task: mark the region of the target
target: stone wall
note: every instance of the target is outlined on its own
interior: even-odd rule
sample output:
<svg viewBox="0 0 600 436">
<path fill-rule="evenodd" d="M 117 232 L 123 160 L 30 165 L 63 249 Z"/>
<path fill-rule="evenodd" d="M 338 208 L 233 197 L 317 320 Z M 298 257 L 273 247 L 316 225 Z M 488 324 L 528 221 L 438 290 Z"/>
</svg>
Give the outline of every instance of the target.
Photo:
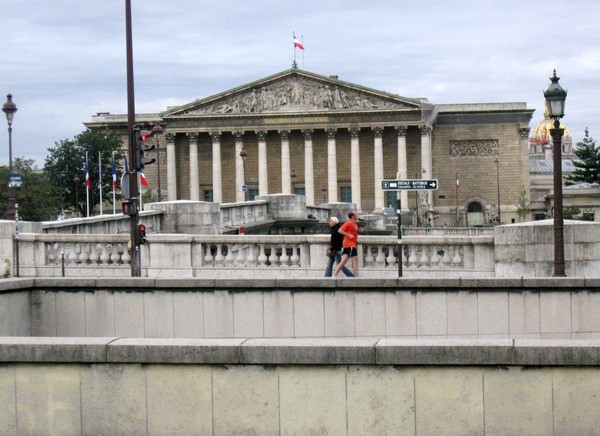
<svg viewBox="0 0 600 436">
<path fill-rule="evenodd" d="M 332 340 L 200 340 L 80 339 L 0 338 L 0 434 L 264 434 L 324 434 L 347 435 L 374 434 L 596 434 L 599 426 L 600 391 L 599 341 L 480 341 Z"/>
</svg>

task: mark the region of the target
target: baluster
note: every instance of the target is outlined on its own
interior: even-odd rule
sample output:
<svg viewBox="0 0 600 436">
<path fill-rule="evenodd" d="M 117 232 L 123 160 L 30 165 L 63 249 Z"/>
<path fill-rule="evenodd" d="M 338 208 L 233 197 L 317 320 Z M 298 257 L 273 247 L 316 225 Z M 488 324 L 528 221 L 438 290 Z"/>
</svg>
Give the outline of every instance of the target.
<svg viewBox="0 0 600 436">
<path fill-rule="evenodd" d="M 462 259 L 460 253 L 460 246 L 458 245 L 456 245 L 454 249 L 454 256 L 452 260 L 452 262 L 454 267 L 458 267 L 462 266 Z"/>
<path fill-rule="evenodd" d="M 102 251 L 100 257 L 100 263 L 103 265 L 107 265 L 110 258 L 108 251 L 108 248 L 106 243 L 100 243 L 101 249 Z"/>
<path fill-rule="evenodd" d="M 298 253 L 299 248 L 300 247 L 296 245 L 292 245 L 292 255 L 290 261 L 291 259 L 292 266 L 296 267 L 297 265 L 299 268 L 300 258 L 300 257 Z"/>
<path fill-rule="evenodd" d="M 265 244 L 259 244 L 259 254 L 258 258 L 259 266 L 267 266 L 267 261 L 268 259 L 266 255 L 265 248 Z"/>
<path fill-rule="evenodd" d="M 118 255 L 116 252 L 115 246 L 111 243 L 107 243 L 107 251 L 109 255 L 108 263 L 111 264 L 116 264 L 116 260 L 118 259 Z"/>
<path fill-rule="evenodd" d="M 210 244 L 204 244 L 204 248 L 206 251 L 204 259 L 205 263 L 205 265 L 209 266 L 213 266 L 214 256 L 213 258 L 212 251 L 212 245 Z"/>
<path fill-rule="evenodd" d="M 450 254 L 451 246 L 447 245 L 449 246 L 445 246 L 444 250 L 443 263 L 443 267 L 448 269 L 452 260 Z"/>
<path fill-rule="evenodd" d="M 88 264 L 89 262 L 88 248 L 91 250 L 90 244 L 82 244 L 79 258 L 79 262 L 82 264 Z"/>
<path fill-rule="evenodd" d="M 393 246 L 388 246 L 388 255 L 386 259 L 387 265 L 389 267 L 393 267 L 397 261 L 396 255 L 395 257 L 394 254 L 394 250 Z"/>
<path fill-rule="evenodd" d="M 385 267 L 385 257 L 383 251 L 383 247 L 382 245 L 378 245 L 377 248 L 377 255 L 375 259 L 375 264 L 376 262 L 377 267 Z"/>
<path fill-rule="evenodd" d="M 248 267 L 252 267 L 256 266 L 257 258 L 256 260 L 255 251 L 256 246 L 253 244 L 248 243 L 246 246 L 247 254 L 246 259 L 246 264 Z"/>
<path fill-rule="evenodd" d="M 401 250 L 401 260 L 404 266 L 408 264 L 407 254 L 408 252 L 408 247 L 404 248 L 406 247 L 403 245 L 400 246 Z"/>
<path fill-rule="evenodd" d="M 118 243 L 115 247 L 115 253 L 116 255 L 115 264 L 122 264 L 122 257 L 124 250 L 125 252 L 125 248 L 122 243 Z"/>
<path fill-rule="evenodd" d="M 238 244 L 236 245 L 237 249 L 237 256 L 235 257 L 234 264 L 236 266 L 244 266 L 245 262 L 245 249 L 243 244 Z"/>
<path fill-rule="evenodd" d="M 408 247 L 410 254 L 408 260 L 409 267 L 415 267 L 417 263 L 418 258 L 417 257 L 417 247 L 418 246 L 415 245 Z"/>
<path fill-rule="evenodd" d="M 278 261 L 278 257 L 276 253 L 276 246 L 275 244 L 271 244 L 271 253 L 268 259 L 271 266 L 279 266 Z"/>
<path fill-rule="evenodd" d="M 419 259 L 419 266 L 420 268 L 427 267 L 429 264 L 428 246 L 426 245 L 422 245 L 421 248 L 421 255 Z"/>
<path fill-rule="evenodd" d="M 371 247 L 365 244 L 363 244 L 365 266 L 368 267 L 373 267 L 374 261 L 374 257 L 372 256 Z"/>
<path fill-rule="evenodd" d="M 123 253 L 121 257 L 121 260 L 123 264 L 130 264 L 131 258 L 129 251 L 126 246 L 123 246 Z"/>
<path fill-rule="evenodd" d="M 433 267 L 438 266 L 438 265 L 440 261 L 440 257 L 438 253 L 438 247 L 434 245 L 433 247 L 432 245 L 432 253 L 430 267 Z"/>
<path fill-rule="evenodd" d="M 91 244 L 90 247 L 90 253 L 89 260 L 91 264 L 98 264 L 100 261 L 100 257 L 98 253 L 98 245 L 96 244 Z"/>
<path fill-rule="evenodd" d="M 280 266 L 289 266 L 290 262 L 289 261 L 289 257 L 287 254 L 287 245 L 283 243 L 281 247 L 282 253 L 280 257 Z"/>
<path fill-rule="evenodd" d="M 227 254 L 225 258 L 225 265 L 228 266 L 233 266 L 234 264 L 235 256 L 234 258 L 233 251 L 234 247 L 237 247 L 236 244 L 226 244 Z"/>
<path fill-rule="evenodd" d="M 73 264 L 77 263 L 78 258 L 78 254 L 76 252 L 76 245 L 74 244 L 69 244 L 69 252 L 67 264 Z"/>
<path fill-rule="evenodd" d="M 223 263 L 225 258 L 222 253 L 222 248 L 223 244 L 219 243 L 220 244 L 216 244 L 217 248 L 215 257 L 214 259 L 215 267 L 220 267 L 224 266 Z"/>
<path fill-rule="evenodd" d="M 58 257 L 58 252 L 57 248 L 58 244 L 48 243 L 44 245 L 46 245 L 46 264 L 57 264 Z"/>
</svg>

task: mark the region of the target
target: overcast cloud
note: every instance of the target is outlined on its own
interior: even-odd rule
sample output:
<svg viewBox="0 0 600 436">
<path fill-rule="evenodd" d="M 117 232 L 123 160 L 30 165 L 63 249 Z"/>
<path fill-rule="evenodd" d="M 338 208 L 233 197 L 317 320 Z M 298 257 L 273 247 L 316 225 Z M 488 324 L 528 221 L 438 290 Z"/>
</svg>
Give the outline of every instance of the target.
<svg viewBox="0 0 600 436">
<path fill-rule="evenodd" d="M 543 119 L 544 94 L 554 67 L 568 93 L 565 122 L 576 143 L 582 139 L 587 125 L 592 137 L 600 139 L 600 54 L 599 33 L 600 2 L 596 0 L 504 0 L 420 1 L 390 0 L 356 1 L 352 0 L 266 1 L 132 0 L 136 112 L 160 112 L 170 106 L 188 103 L 288 69 L 293 61 L 292 31 L 303 40 L 306 50 L 296 56 L 299 67 L 318 74 L 337 74 L 342 80 L 412 98 L 425 97 L 433 103 L 524 102 L 535 111 L 530 128 Z M 71 139 L 86 128 L 82 125 L 98 112 L 127 113 L 125 26 L 125 0 L 3 0 L 0 4 L 3 31 L 0 76 L 0 98 L 11 92 L 18 109 L 13 125 L 13 156 L 32 158 L 42 168 L 48 148 L 63 139 Z M 8 164 L 7 124 L 0 122 L 0 164 Z"/>
</svg>

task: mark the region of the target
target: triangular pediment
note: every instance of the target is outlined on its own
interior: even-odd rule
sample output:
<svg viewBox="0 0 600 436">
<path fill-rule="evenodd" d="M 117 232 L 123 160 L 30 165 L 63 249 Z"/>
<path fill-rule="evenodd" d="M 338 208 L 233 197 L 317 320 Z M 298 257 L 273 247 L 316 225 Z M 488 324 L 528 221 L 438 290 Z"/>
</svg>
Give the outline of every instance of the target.
<svg viewBox="0 0 600 436">
<path fill-rule="evenodd" d="M 421 110 L 421 103 L 420 99 L 411 99 L 345 82 L 333 77 L 322 76 L 294 68 L 283 72 L 213 96 L 171 109 L 160 115 L 164 117 L 177 116 L 202 116 L 268 114 L 319 112 L 358 112 L 384 110 Z"/>
</svg>

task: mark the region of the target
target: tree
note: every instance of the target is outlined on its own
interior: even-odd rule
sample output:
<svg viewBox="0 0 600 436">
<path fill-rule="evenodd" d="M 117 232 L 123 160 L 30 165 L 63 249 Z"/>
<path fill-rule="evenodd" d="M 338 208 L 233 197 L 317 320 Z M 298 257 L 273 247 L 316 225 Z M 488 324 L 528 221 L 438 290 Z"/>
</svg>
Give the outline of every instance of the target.
<svg viewBox="0 0 600 436">
<path fill-rule="evenodd" d="M 527 216 L 531 212 L 530 205 L 529 201 L 527 197 L 527 192 L 524 186 L 522 186 L 519 195 L 519 202 L 517 206 L 517 214 L 521 220 Z"/>
<path fill-rule="evenodd" d="M 116 134 L 96 129 L 88 129 L 71 140 L 65 140 L 55 143 L 55 147 L 48 149 L 49 154 L 46 158 L 44 170 L 49 180 L 61 194 L 61 200 L 62 208 L 77 208 L 81 217 L 86 215 L 86 196 L 85 167 L 86 151 L 88 156 L 88 168 L 90 180 L 89 203 L 91 212 L 101 201 L 112 200 L 112 156 L 114 151 L 115 165 L 123 159 L 120 153 L 121 145 L 121 140 Z M 100 198 L 99 183 L 99 155 L 101 160 L 102 174 L 101 180 L 102 192 L 102 199 Z"/>
<path fill-rule="evenodd" d="M 13 159 L 13 172 L 19 173 L 22 177 L 23 181 L 23 186 L 19 188 L 15 188 L 16 202 L 18 205 L 18 214 L 20 220 L 29 221 L 39 221 L 52 220 L 56 218 L 59 193 L 49 182 L 45 174 L 34 167 L 34 161 L 30 159 L 20 158 Z M 8 210 L 8 198 L 9 194 L 7 184 L 3 182 L 0 186 L 0 216 L 6 217 Z M 0 166 L 0 180 L 5 182 L 8 178 L 9 170 L 9 166 Z"/>
<path fill-rule="evenodd" d="M 570 185 L 583 182 L 592 183 L 598 183 L 599 181 L 600 161 L 600 152 L 593 138 L 589 136 L 588 127 L 585 130 L 585 136 L 582 142 L 577 143 L 574 151 L 577 158 L 572 162 L 576 169 L 569 175 L 566 181 L 566 185 Z"/>
</svg>

